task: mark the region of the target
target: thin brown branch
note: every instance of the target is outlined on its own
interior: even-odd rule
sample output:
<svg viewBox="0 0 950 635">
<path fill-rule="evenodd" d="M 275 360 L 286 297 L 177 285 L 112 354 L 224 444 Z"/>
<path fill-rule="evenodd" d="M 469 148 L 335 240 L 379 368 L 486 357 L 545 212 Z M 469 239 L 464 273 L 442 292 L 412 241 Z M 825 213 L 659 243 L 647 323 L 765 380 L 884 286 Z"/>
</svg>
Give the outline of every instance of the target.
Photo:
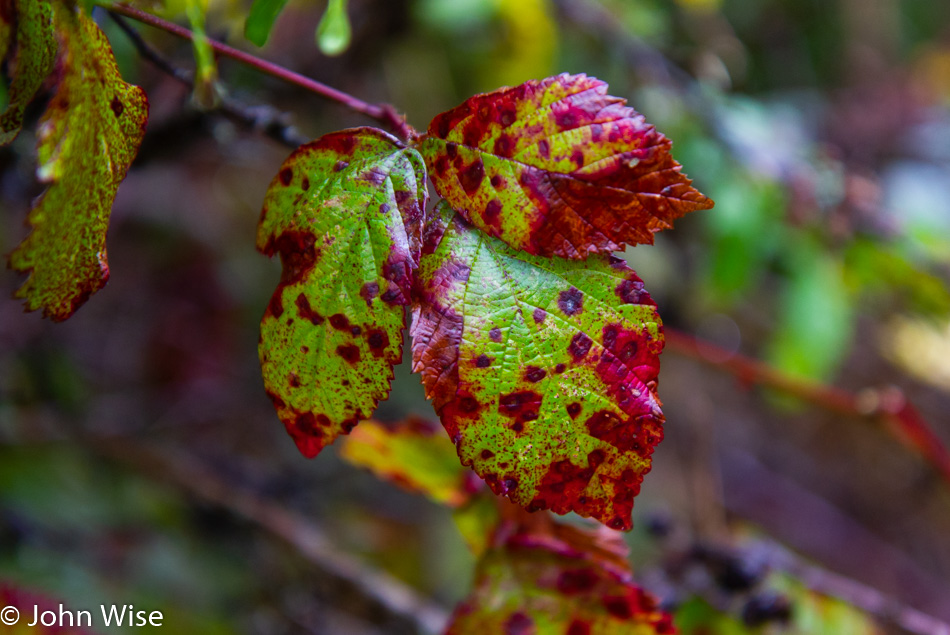
<svg viewBox="0 0 950 635">
<path fill-rule="evenodd" d="M 897 387 L 877 389 L 869 388 L 857 393 L 794 377 L 762 362 L 724 349 L 672 328 L 663 327 L 668 350 L 733 374 L 744 383 L 761 385 L 776 389 L 820 408 L 846 416 L 871 419 L 881 421 L 903 443 L 921 456 L 933 466 L 946 482 L 950 484 L 950 453 L 931 427 Z"/>
<path fill-rule="evenodd" d="M 258 107 L 249 107 L 227 98 L 221 98 L 215 109 L 231 120 L 246 127 L 260 132 L 286 146 L 294 148 L 308 142 L 308 138 L 303 135 L 293 126 L 287 123 L 288 115 L 268 106 Z M 141 57 L 188 88 L 194 89 L 194 82 L 191 74 L 176 66 L 144 40 L 141 36 L 123 17 L 108 11 L 110 17 L 127 36 Z"/>
<path fill-rule="evenodd" d="M 353 111 L 364 115 L 389 128 L 405 141 L 411 141 L 419 135 L 390 104 L 370 104 L 353 96 L 273 63 L 209 38 L 208 43 L 217 54 L 233 59 L 269 75 L 300 87 L 322 97 L 338 103 Z M 194 36 L 191 30 L 125 4 L 105 5 L 108 10 L 162 30 L 181 38 L 191 41 Z"/>
<path fill-rule="evenodd" d="M 250 491 L 234 485 L 221 477 L 212 469 L 192 458 L 142 446 L 129 439 L 111 440 L 83 438 L 83 442 L 95 452 L 132 468 L 152 478 L 169 482 L 199 498 L 228 510 L 260 526 L 293 547 L 297 553 L 337 583 L 353 590 L 388 614 L 411 626 L 419 633 L 432 634 L 441 632 L 449 617 L 443 609 L 387 573 L 370 567 L 335 548 L 322 531 L 306 518 Z"/>
</svg>

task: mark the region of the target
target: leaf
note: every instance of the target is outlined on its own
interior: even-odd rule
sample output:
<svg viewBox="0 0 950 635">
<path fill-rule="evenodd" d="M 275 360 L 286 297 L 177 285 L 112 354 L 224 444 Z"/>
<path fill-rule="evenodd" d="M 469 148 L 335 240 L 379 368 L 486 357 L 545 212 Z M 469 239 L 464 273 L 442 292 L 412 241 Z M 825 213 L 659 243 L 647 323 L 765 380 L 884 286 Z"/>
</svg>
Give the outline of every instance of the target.
<svg viewBox="0 0 950 635">
<path fill-rule="evenodd" d="M 536 516 L 534 524 L 517 526 L 514 531 L 500 529 L 496 547 L 486 553 L 478 565 L 474 590 L 466 600 L 457 607 L 446 631 L 447 635 L 480 635 L 484 633 L 511 633 L 539 635 L 638 635 L 675 633 L 671 617 L 659 609 L 655 599 L 635 585 L 626 559 L 625 547 L 615 533 L 609 538 L 577 528 L 548 522 L 539 527 Z"/>
<path fill-rule="evenodd" d="M 653 243 L 653 232 L 672 227 L 672 220 L 690 211 L 712 207 L 713 202 L 693 188 L 669 152 L 671 143 L 621 99 L 607 95 L 607 84 L 591 77 L 563 75 L 472 97 L 463 104 L 434 118 L 420 147 L 437 192 L 470 223 L 518 249 L 537 255 L 582 259 L 591 254 L 621 250 L 625 244 Z"/>
<path fill-rule="evenodd" d="M 341 55 L 349 46 L 351 39 L 351 28 L 347 12 L 347 0 L 330 0 L 317 28 L 316 39 L 318 46 L 322 53 L 329 56 Z"/>
<path fill-rule="evenodd" d="M 358 128 L 330 134 L 297 149 L 282 165 L 266 195 L 257 237 L 257 248 L 268 256 L 280 253 L 283 266 L 282 276 L 263 318 L 259 350 L 265 385 L 282 421 L 304 455 L 312 457 L 341 434 L 348 433 L 360 419 L 369 418 L 379 401 L 389 394 L 393 365 L 401 360 L 404 308 L 410 301 L 411 272 L 419 259 L 420 231 L 426 199 L 424 163 L 416 151 L 402 146 L 394 137 L 372 128 Z"/>
<path fill-rule="evenodd" d="M 24 110 L 46 78 L 53 70 L 58 47 L 53 21 L 53 9 L 47 0 L 12 0 L 8 2 L 0 2 L 0 28 L 8 32 L 5 38 L 10 44 L 10 25 L 16 22 L 15 41 L 19 48 L 16 57 L 16 64 L 10 87 L 7 108 L 0 116 L 0 145 L 7 145 L 15 139 L 21 129 Z M 0 62 L 5 51 L 0 50 Z M 11 10 L 15 8 L 15 21 Z"/>
<path fill-rule="evenodd" d="M 245 24 L 244 36 L 257 46 L 261 47 L 265 45 L 276 20 L 286 4 L 288 0 L 254 0 Z"/>
<path fill-rule="evenodd" d="M 413 417 L 391 428 L 372 420 L 362 422 L 345 441 L 341 449 L 340 456 L 354 465 L 368 469 L 380 478 L 393 482 L 411 491 L 421 492 L 436 502 L 455 508 L 467 502 L 474 490 L 468 483 L 471 472 L 460 466 L 454 447 L 437 426 L 423 419 Z"/>
<path fill-rule="evenodd" d="M 782 370 L 797 376 L 822 380 L 827 379 L 841 363 L 850 346 L 854 327 L 854 312 L 853 299 L 845 283 L 841 264 L 836 256 L 828 253 L 826 248 L 813 239 L 803 236 L 788 238 L 789 249 L 787 256 L 791 264 L 790 278 L 782 291 L 782 307 L 778 326 L 769 347 L 769 361 Z"/>
<path fill-rule="evenodd" d="M 42 118 L 38 133 L 38 179 L 50 186 L 27 217 L 34 230 L 10 255 L 11 268 L 31 274 L 15 295 L 26 300 L 26 310 L 43 309 L 44 315 L 58 321 L 67 319 L 94 293 L 106 285 L 109 275 L 105 242 L 111 208 L 117 189 L 136 153 L 144 135 L 148 106 L 144 90 L 121 81 L 108 40 L 90 18 L 58 2 L 53 5 L 58 34 L 63 46 L 59 64 L 59 85 Z"/>
<path fill-rule="evenodd" d="M 582 262 L 525 255 L 471 227 L 443 202 L 438 206 L 443 220 L 432 220 L 418 276 L 419 298 L 413 312 L 413 370 L 421 373 L 424 385 L 464 464 L 472 466 L 496 494 L 504 494 L 523 507 L 592 516 L 616 529 L 630 529 L 633 500 L 649 467 L 653 448 L 661 439 L 663 417 L 655 390 L 663 340 L 659 314 L 637 275 L 621 260 L 603 254 Z M 434 249 L 440 230 L 445 232 Z"/>
</svg>

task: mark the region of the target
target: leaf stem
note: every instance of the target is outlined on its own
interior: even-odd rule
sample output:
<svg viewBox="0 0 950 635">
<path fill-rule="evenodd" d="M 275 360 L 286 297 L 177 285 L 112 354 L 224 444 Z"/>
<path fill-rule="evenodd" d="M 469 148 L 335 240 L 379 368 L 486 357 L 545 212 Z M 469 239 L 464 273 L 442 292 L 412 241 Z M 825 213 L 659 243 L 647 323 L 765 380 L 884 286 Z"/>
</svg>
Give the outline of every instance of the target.
<svg viewBox="0 0 950 635">
<path fill-rule="evenodd" d="M 353 111 L 364 115 L 388 127 L 402 139 L 410 143 L 418 134 L 390 104 L 371 104 L 346 93 L 273 63 L 209 38 L 208 43 L 217 54 L 233 59 L 267 74 L 305 89 L 320 96 L 340 104 Z M 165 31 L 180 38 L 192 41 L 195 36 L 191 30 L 125 4 L 107 4 L 103 7 L 113 12 Z"/>
<path fill-rule="evenodd" d="M 730 373 L 744 383 L 768 386 L 829 411 L 848 416 L 881 420 L 892 434 L 931 464 L 948 484 L 950 484 L 950 453 L 928 423 L 897 387 L 868 388 L 856 393 L 791 376 L 765 363 L 724 349 L 686 333 L 664 326 L 665 343 L 671 351 Z"/>
</svg>

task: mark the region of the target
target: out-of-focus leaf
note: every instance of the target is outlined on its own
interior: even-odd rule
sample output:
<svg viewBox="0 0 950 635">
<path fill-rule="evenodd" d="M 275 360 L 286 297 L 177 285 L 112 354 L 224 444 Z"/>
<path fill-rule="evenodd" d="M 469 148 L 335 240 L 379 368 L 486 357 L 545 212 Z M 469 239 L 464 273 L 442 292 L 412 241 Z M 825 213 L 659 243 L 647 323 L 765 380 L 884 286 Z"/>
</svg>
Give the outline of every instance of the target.
<svg viewBox="0 0 950 635">
<path fill-rule="evenodd" d="M 254 0 L 245 24 L 244 36 L 258 47 L 264 46 L 276 20 L 286 4 L 288 0 Z"/>
<path fill-rule="evenodd" d="M 148 111 L 147 98 L 142 90 L 121 80 L 107 39 L 91 19 L 63 3 L 54 3 L 57 31 L 62 44 L 58 87 L 42 118 L 38 132 L 39 180 L 50 185 L 27 218 L 34 230 L 10 255 L 10 267 L 31 274 L 15 295 L 24 299 L 28 310 L 43 309 L 45 315 L 57 321 L 66 319 L 94 293 L 104 286 L 109 276 L 105 241 L 111 207 L 116 191 L 136 153 L 143 137 Z"/>
<path fill-rule="evenodd" d="M 0 4 L 0 62 L 11 43 L 15 42 L 17 49 L 15 68 L 8 93 L 6 109 L 0 115 L 0 145 L 6 145 L 13 141 L 20 131 L 24 110 L 40 86 L 53 69 L 58 47 L 53 19 L 53 9 L 48 0 L 3 0 Z M 14 37 L 12 26 L 16 22 L 16 32 Z"/>
<path fill-rule="evenodd" d="M 471 497 L 467 503 L 453 511 L 453 519 L 459 532 L 472 553 L 478 558 L 488 549 L 490 541 L 499 520 L 498 501 L 503 500 L 487 494 Z"/>
<path fill-rule="evenodd" d="M 494 30 L 500 38 L 485 63 L 481 64 L 480 78 L 485 86 L 514 85 L 539 76 L 545 76 L 553 72 L 560 39 L 550 0 L 495 0 L 496 18 L 500 23 Z"/>
<path fill-rule="evenodd" d="M 196 71 L 193 96 L 198 107 L 208 109 L 212 108 L 217 104 L 219 96 L 216 84 L 217 80 L 217 68 L 214 53 L 208 40 L 205 30 L 205 19 L 207 8 L 207 0 L 187 0 L 186 11 L 193 33 L 192 41 L 196 66 Z"/>
<path fill-rule="evenodd" d="M 771 362 L 786 372 L 803 377 L 826 379 L 836 369 L 849 345 L 853 327 L 853 307 L 851 295 L 845 283 L 841 264 L 823 248 L 806 238 L 800 238 L 787 255 L 791 264 L 790 276 L 783 293 L 778 329 L 771 344 L 769 356 Z"/>
<path fill-rule="evenodd" d="M 945 280 L 927 271 L 925 263 L 915 262 L 904 255 L 897 245 L 883 244 L 868 240 L 855 240 L 845 254 L 846 277 L 856 292 L 881 296 L 890 304 L 892 296 L 903 296 L 913 310 L 935 317 L 944 317 L 950 315 L 950 287 Z"/>
<path fill-rule="evenodd" d="M 472 227 L 442 203 L 426 234 L 426 250 L 432 249 L 440 231 L 444 232 L 436 250 L 423 257 L 418 276 L 420 298 L 414 308 L 412 330 L 414 371 L 421 372 L 424 385 L 464 463 L 471 466 L 496 492 L 527 508 L 592 516 L 616 529 L 630 529 L 633 500 L 649 467 L 652 450 L 662 437 L 662 415 L 655 389 L 663 341 L 658 311 L 635 273 L 621 260 L 604 254 L 581 261 L 543 258 L 522 253 Z"/>
<path fill-rule="evenodd" d="M 347 0 L 329 0 L 327 7 L 316 31 L 316 39 L 318 47 L 325 55 L 334 56 L 341 54 L 348 48 L 351 40 L 351 28 L 347 12 Z"/>
<path fill-rule="evenodd" d="M 4 60 L 8 51 L 13 43 L 16 23 L 16 9 L 15 0 L 0 0 L 0 61 Z M 4 83 L 0 81 L 0 86 Z M 1 106 L 5 107 L 6 103 Z"/>
<path fill-rule="evenodd" d="M 672 618 L 658 608 L 656 600 L 634 584 L 626 559 L 625 547 L 617 534 L 605 537 L 602 532 L 596 533 L 569 526 L 545 522 L 546 516 L 539 515 L 513 528 L 502 526 L 496 535 L 494 545 L 479 562 L 473 592 L 455 610 L 446 635 L 481 635 L 485 633 L 531 633 L 537 635 L 638 635 L 674 633 Z"/>
<path fill-rule="evenodd" d="M 410 490 L 420 492 L 437 502 L 452 507 L 458 507 L 467 501 L 472 493 L 466 485 L 470 472 L 460 465 L 455 449 L 439 427 L 419 418 L 410 418 L 395 426 L 389 427 L 372 420 L 362 422 L 344 442 L 339 455 L 354 465 L 368 469 L 380 478 L 391 481 Z"/>
<path fill-rule="evenodd" d="M 404 308 L 410 301 L 411 272 L 419 258 L 421 226 L 426 199 L 424 162 L 416 151 L 402 146 L 394 137 L 369 127 L 332 133 L 297 149 L 282 165 L 266 195 L 257 237 L 257 249 L 270 256 L 280 253 L 283 266 L 282 276 L 263 318 L 259 350 L 265 386 L 280 417 L 303 454 L 311 458 L 341 434 L 349 432 L 357 422 L 371 415 L 379 401 L 389 394 L 393 365 L 401 361 Z"/>
<path fill-rule="evenodd" d="M 713 302 L 717 304 L 736 299 L 764 274 L 767 264 L 781 247 L 785 228 L 783 222 L 784 202 L 781 188 L 775 183 L 762 179 L 754 179 L 739 174 L 734 170 L 724 170 L 716 182 L 712 193 L 719 203 L 715 213 L 704 215 L 710 244 L 710 261 L 705 289 Z"/>
<path fill-rule="evenodd" d="M 881 337 L 885 354 L 912 375 L 925 382 L 950 392 L 950 321 L 937 326 L 928 320 L 910 318 L 905 316 L 892 319 L 882 330 Z"/>
<path fill-rule="evenodd" d="M 468 221 L 511 246 L 538 255 L 582 259 L 591 254 L 620 250 L 626 244 L 653 243 L 653 232 L 672 227 L 672 221 L 690 211 L 712 207 L 712 201 L 690 186 L 690 182 L 669 152 L 671 143 L 621 99 L 607 95 L 607 84 L 590 77 L 563 75 L 473 97 L 457 107 L 434 118 L 421 148 L 437 191 Z"/>
</svg>

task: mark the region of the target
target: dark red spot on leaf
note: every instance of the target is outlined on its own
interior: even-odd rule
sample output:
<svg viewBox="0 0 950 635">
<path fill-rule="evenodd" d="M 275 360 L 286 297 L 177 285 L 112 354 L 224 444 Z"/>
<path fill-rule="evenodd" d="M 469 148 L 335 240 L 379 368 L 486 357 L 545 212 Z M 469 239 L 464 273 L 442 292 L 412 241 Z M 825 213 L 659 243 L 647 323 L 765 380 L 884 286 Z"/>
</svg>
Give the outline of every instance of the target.
<svg viewBox="0 0 950 635">
<path fill-rule="evenodd" d="M 504 635 L 532 635 L 534 628 L 534 621 L 524 613 L 518 612 L 511 615 L 504 623 Z"/>
<path fill-rule="evenodd" d="M 487 205 L 485 209 L 484 220 L 489 226 L 496 227 L 500 227 L 501 220 L 500 216 L 502 209 L 502 204 L 500 200 L 496 199 L 492 199 Z"/>
<path fill-rule="evenodd" d="M 577 362 L 584 358 L 588 353 L 593 343 L 590 337 L 582 332 L 578 332 L 572 339 L 568 349 L 575 362 Z"/>
<path fill-rule="evenodd" d="M 490 182 L 493 188 L 497 190 L 500 190 L 505 188 L 507 184 L 507 180 L 502 175 L 496 174 L 491 177 Z"/>
<path fill-rule="evenodd" d="M 485 368 L 491 365 L 491 360 L 486 354 L 482 354 L 477 357 L 475 364 L 477 368 Z"/>
<path fill-rule="evenodd" d="M 281 184 L 285 186 L 289 186 L 292 181 L 293 177 L 293 170 L 288 167 L 284 167 L 279 173 L 279 179 Z"/>
<path fill-rule="evenodd" d="M 119 100 L 118 96 L 114 96 L 110 103 L 110 108 L 114 114 L 117 118 L 121 117 L 124 111 L 124 107 L 123 103 Z"/>
<path fill-rule="evenodd" d="M 459 173 L 459 181 L 464 191 L 471 197 L 479 187 L 484 178 L 484 166 L 481 159 L 476 159 L 473 163 Z"/>
<path fill-rule="evenodd" d="M 525 371 L 524 377 L 528 381 L 534 383 L 541 381 L 547 374 L 545 370 L 535 366 L 528 366 Z"/>
<path fill-rule="evenodd" d="M 349 166 L 349 162 L 341 160 L 335 164 L 333 169 L 336 173 L 344 170 Z"/>
<path fill-rule="evenodd" d="M 577 417 L 581 411 L 581 404 L 578 402 L 571 402 L 566 408 L 567 412 L 572 419 Z"/>
<path fill-rule="evenodd" d="M 378 358 L 383 356 L 389 346 L 390 342 L 388 335 L 386 332 L 380 329 L 372 329 L 367 332 L 367 343 L 373 356 Z"/>
<path fill-rule="evenodd" d="M 360 291 L 360 295 L 365 301 L 368 307 L 371 306 L 372 300 L 379 295 L 379 283 L 374 281 L 363 284 Z"/>
<path fill-rule="evenodd" d="M 490 450 L 486 449 L 481 451 L 480 456 L 482 459 L 486 460 L 491 458 L 495 456 L 495 453 Z"/>
<path fill-rule="evenodd" d="M 308 177 L 305 176 L 302 180 L 301 184 L 301 188 L 305 191 L 309 190 L 310 186 L 310 182 Z"/>
<path fill-rule="evenodd" d="M 520 391 L 500 396 L 498 410 L 503 415 L 514 418 L 521 422 L 534 420 L 538 418 L 538 413 L 542 400 L 542 396 L 536 392 L 532 391 Z"/>
<path fill-rule="evenodd" d="M 623 620 L 628 620 L 633 617 L 634 611 L 628 598 L 620 596 L 609 596 L 603 600 L 604 606 L 608 613 L 617 618 Z M 621 525 L 624 523 L 621 518 Z"/>
<path fill-rule="evenodd" d="M 324 320 L 320 314 L 312 309 L 308 299 L 303 293 L 300 293 L 294 302 L 298 310 L 298 314 L 302 319 L 309 320 L 312 324 L 317 325 L 322 324 Z"/>
<path fill-rule="evenodd" d="M 588 592 L 594 588 L 598 581 L 598 575 L 592 568 L 569 569 L 562 572 L 558 577 L 556 584 L 557 590 L 562 593 L 568 595 L 573 595 Z"/>
<path fill-rule="evenodd" d="M 576 618 L 570 623 L 565 635 L 590 635 L 591 631 L 591 626 L 589 622 Z"/>
<path fill-rule="evenodd" d="M 536 324 L 541 324 L 545 319 L 547 315 L 547 312 L 540 308 L 536 308 L 533 312 L 533 318 Z"/>
<path fill-rule="evenodd" d="M 583 295 L 579 289 L 572 287 L 569 290 L 561 292 L 557 303 L 560 310 L 567 316 L 572 316 L 580 313 L 583 309 Z"/>
<path fill-rule="evenodd" d="M 337 346 L 336 350 L 337 354 L 349 363 L 352 364 L 357 364 L 360 360 L 360 353 L 357 346 L 350 344 Z"/>
<path fill-rule="evenodd" d="M 490 330 L 489 335 L 490 339 L 495 342 L 501 342 L 502 338 L 502 334 L 500 328 L 495 327 Z"/>
<path fill-rule="evenodd" d="M 330 324 L 334 329 L 343 331 L 344 330 L 348 330 L 350 327 L 350 323 L 347 317 L 342 314 L 338 313 L 329 317 Z"/>
</svg>

